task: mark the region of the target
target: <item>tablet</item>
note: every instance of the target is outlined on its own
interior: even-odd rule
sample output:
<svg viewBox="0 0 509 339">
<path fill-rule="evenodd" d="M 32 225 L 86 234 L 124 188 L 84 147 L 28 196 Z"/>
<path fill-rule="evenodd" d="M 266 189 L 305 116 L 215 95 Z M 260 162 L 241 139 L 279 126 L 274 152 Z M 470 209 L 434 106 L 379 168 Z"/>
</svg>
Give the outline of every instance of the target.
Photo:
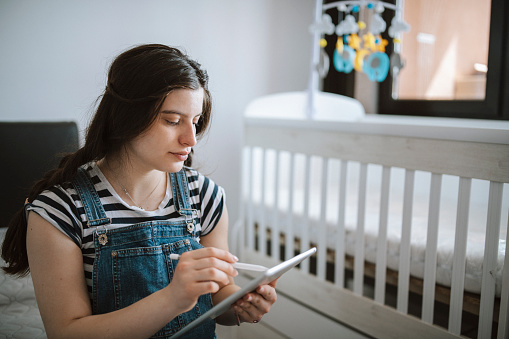
<svg viewBox="0 0 509 339">
<path fill-rule="evenodd" d="M 253 291 L 260 286 L 271 282 L 278 278 L 291 269 L 296 266 L 316 252 L 316 246 L 294 257 L 266 270 L 252 280 L 239 290 L 231 295 L 202 315 L 187 325 L 171 337 L 173 338 L 177 338 L 186 333 L 208 318 L 215 318 L 228 310 L 234 302 L 241 298 L 248 293 Z"/>
</svg>

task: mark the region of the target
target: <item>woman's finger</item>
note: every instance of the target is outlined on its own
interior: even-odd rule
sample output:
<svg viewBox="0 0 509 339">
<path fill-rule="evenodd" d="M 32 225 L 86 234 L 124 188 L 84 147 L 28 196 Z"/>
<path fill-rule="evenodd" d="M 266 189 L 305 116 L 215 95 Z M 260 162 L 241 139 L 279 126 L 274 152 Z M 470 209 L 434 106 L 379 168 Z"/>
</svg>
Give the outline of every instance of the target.
<svg viewBox="0 0 509 339">
<path fill-rule="evenodd" d="M 259 294 L 255 293 L 247 295 L 244 299 L 244 301 L 251 304 L 255 309 L 256 307 L 256 311 L 262 315 L 269 312 L 273 302 L 269 301 L 267 301 L 264 297 Z M 250 312 L 254 314 L 254 311 Z"/>
<path fill-rule="evenodd" d="M 238 273 L 232 266 L 230 262 L 222 259 L 233 260 L 232 256 L 229 252 L 217 249 L 208 250 L 210 249 L 202 249 L 186 252 L 182 254 L 177 265 L 177 272 L 185 272 L 189 275 L 189 272 L 196 271 L 203 275 L 202 277 L 198 279 L 200 281 L 220 279 L 216 281 L 225 282 L 224 278 L 221 274 L 218 278 L 218 272 L 215 270 L 223 272 L 229 276 L 234 277 L 238 275 Z M 192 253 L 194 252 L 200 252 L 198 253 Z"/>
<path fill-rule="evenodd" d="M 225 265 L 230 266 L 229 270 L 225 271 L 216 267 L 212 266 L 204 266 L 199 263 L 198 264 L 195 260 L 178 262 L 176 269 L 174 279 L 183 280 L 187 283 L 201 282 L 212 281 L 217 283 L 221 285 L 227 285 L 230 281 L 230 277 L 236 275 L 236 271 L 229 264 L 225 263 Z"/>
<path fill-rule="evenodd" d="M 274 303 L 275 302 L 277 298 L 277 294 L 274 288 L 270 285 L 262 285 L 257 288 L 256 292 L 266 300 L 272 303 Z"/>
<path fill-rule="evenodd" d="M 237 257 L 227 251 L 220 249 L 212 247 L 207 247 L 191 251 L 188 251 L 182 254 L 181 257 L 188 257 L 197 260 L 203 258 L 215 257 L 215 258 L 231 263 L 238 261 Z"/>
<path fill-rule="evenodd" d="M 240 318 L 243 322 L 256 323 L 260 321 L 264 313 L 260 312 L 254 305 L 249 302 L 239 301 L 239 302 L 235 304 L 234 308 Z"/>
<path fill-rule="evenodd" d="M 215 268 L 224 272 L 230 276 L 234 277 L 238 275 L 238 272 L 230 263 L 215 257 L 206 257 L 195 260 L 195 270 L 202 270 L 211 268 Z"/>
</svg>

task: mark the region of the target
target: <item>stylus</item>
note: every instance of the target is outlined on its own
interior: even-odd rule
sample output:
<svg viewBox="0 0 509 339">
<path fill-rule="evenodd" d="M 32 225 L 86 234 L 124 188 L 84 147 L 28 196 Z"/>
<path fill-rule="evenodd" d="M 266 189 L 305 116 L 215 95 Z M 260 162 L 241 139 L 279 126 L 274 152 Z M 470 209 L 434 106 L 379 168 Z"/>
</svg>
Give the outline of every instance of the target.
<svg viewBox="0 0 509 339">
<path fill-rule="evenodd" d="M 236 269 L 246 270 L 253 271 L 266 271 L 268 268 L 264 266 L 260 265 L 258 265 L 250 264 L 237 262 L 231 265 Z"/>
<path fill-rule="evenodd" d="M 231 265 L 236 269 L 254 271 L 266 271 L 268 268 L 264 266 L 237 262 Z M 181 257 L 179 256 L 181 255 L 172 253 L 168 257 L 172 260 L 177 260 Z"/>
</svg>

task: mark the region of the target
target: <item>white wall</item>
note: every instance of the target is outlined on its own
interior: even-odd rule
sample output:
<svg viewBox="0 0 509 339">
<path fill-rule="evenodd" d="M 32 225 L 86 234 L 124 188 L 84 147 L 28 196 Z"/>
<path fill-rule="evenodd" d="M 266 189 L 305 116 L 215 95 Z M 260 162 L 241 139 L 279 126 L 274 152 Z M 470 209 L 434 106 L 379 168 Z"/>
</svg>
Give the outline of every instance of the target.
<svg viewBox="0 0 509 339">
<path fill-rule="evenodd" d="M 120 52 L 133 45 L 143 43 L 160 43 L 182 47 L 208 70 L 211 79 L 210 86 L 214 101 L 214 116 L 211 130 L 198 149 L 196 158 L 202 172 L 209 175 L 227 190 L 227 200 L 231 223 L 237 219 L 240 163 L 240 145 L 242 138 L 242 113 L 247 103 L 256 97 L 272 93 L 306 89 L 307 85 L 311 43 L 308 27 L 313 19 L 313 0 L 80 0 L 0 0 L 0 121 L 35 121 L 76 120 L 81 130 L 85 129 L 93 110 L 94 101 L 104 88 L 107 69 L 113 58 Z"/>
</svg>

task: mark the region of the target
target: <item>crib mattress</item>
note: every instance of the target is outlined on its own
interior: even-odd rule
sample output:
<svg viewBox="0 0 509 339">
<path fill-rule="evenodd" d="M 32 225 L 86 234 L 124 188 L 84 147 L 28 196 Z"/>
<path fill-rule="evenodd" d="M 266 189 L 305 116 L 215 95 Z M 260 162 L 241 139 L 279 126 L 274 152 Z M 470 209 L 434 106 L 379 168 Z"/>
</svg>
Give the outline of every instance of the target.
<svg viewBox="0 0 509 339">
<path fill-rule="evenodd" d="M 31 277 L 16 278 L 5 274 L 2 269 L 0 272 L 0 338 L 46 338 L 46 334 L 44 328 L 35 297 L 34 289 Z M 5 235 L 6 228 L 0 228 L 0 244 L 2 243 Z M 0 266 L 5 266 L 3 259 L 0 259 Z"/>
<path fill-rule="evenodd" d="M 277 221 L 279 231 L 284 234 L 288 227 L 292 227 L 293 235 L 302 239 L 305 229 L 309 241 L 315 244 L 319 243 L 318 237 L 321 226 L 326 228 L 326 238 L 328 249 L 336 249 L 335 242 L 341 241 L 338 237 L 338 219 L 328 215 L 325 219 L 325 226 L 320 220 L 320 196 L 309 198 L 309 212 L 305 218 L 303 208 L 297 208 L 289 215 L 288 208 L 284 205 L 288 200 L 287 192 L 280 192 L 280 200 L 277 217 L 274 217 L 274 201 L 268 201 L 263 205 L 258 198 L 253 200 L 251 212 L 248 205 L 246 212 L 251 214 L 255 222 L 263 222 L 268 229 Z M 485 239 L 486 211 L 481 208 L 473 208 L 470 212 L 470 218 L 467 241 L 467 249 L 465 273 L 465 290 L 474 293 L 480 293 Z M 437 253 L 436 280 L 438 284 L 450 287 L 452 278 L 452 269 L 456 222 L 456 206 L 443 203 L 439 221 Z M 424 277 L 426 243 L 428 224 L 428 211 L 427 202 L 416 199 L 413 205 L 411 228 L 411 241 L 410 274 L 415 277 L 420 278 Z M 364 217 L 364 248 L 365 260 L 376 265 L 378 233 L 380 221 L 379 212 L 380 201 L 376 199 L 376 195 L 368 195 Z M 402 229 L 401 210 L 402 206 L 396 204 L 390 207 L 387 229 L 387 267 L 393 270 L 398 271 L 400 260 L 400 250 Z M 357 202 L 354 198 L 350 203 L 352 208 L 347 208 L 345 215 L 345 233 L 344 242 L 346 254 L 354 256 L 356 247 L 356 230 L 359 219 L 357 208 Z M 506 228 L 502 227 L 499 243 L 497 271 L 493 272 L 496 279 L 496 293 L 499 297 L 501 291 L 503 263 L 506 244 L 505 240 Z M 338 201 L 334 199 L 327 199 L 327 210 L 332 211 L 337 208 Z M 298 201 L 303 192 L 296 191 L 293 198 Z M 507 205 L 504 211 L 506 218 L 502 220 L 502 225 L 507 224 Z"/>
</svg>

